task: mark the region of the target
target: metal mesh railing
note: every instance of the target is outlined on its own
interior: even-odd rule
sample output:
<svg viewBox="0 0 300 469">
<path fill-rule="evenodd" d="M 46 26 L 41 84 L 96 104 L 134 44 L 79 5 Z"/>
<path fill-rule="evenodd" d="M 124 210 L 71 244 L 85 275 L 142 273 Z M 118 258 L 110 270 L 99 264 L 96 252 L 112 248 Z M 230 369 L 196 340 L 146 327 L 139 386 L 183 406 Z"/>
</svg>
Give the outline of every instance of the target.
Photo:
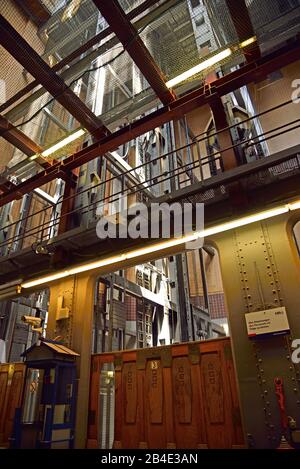
<svg viewBox="0 0 300 469">
<path fill-rule="evenodd" d="M 135 201 L 150 202 L 157 197 L 166 195 L 165 187 L 169 187 L 168 192 L 172 192 L 172 197 L 176 195 L 176 191 L 188 187 L 193 188 L 193 184 L 209 179 L 222 171 L 222 161 L 221 154 L 231 149 L 237 154 L 249 147 L 257 149 L 257 158 L 264 158 L 263 154 L 259 155 L 262 142 L 275 141 L 283 136 L 289 136 L 291 132 L 298 131 L 300 124 L 299 118 L 255 136 L 235 143 L 230 147 L 211 151 L 209 145 L 205 154 L 200 149 L 200 144 L 207 142 L 208 138 L 205 132 L 195 136 L 194 140 L 179 146 L 178 145 L 150 160 L 145 159 L 143 163 L 133 168 L 122 171 L 110 168 L 105 179 L 96 184 L 86 185 L 74 195 L 64 200 L 73 199 L 73 209 L 61 214 L 62 198 L 58 200 L 56 204 L 44 208 L 18 220 L 17 223 L 8 224 L 0 230 L 2 240 L 0 247 L 2 256 L 36 243 L 46 242 L 57 235 L 59 226 L 65 217 L 72 220 L 69 229 L 80 226 L 88 228 L 93 223 L 103 216 L 116 213 L 124 206 L 123 202 L 126 196 L 133 196 Z M 281 177 L 285 177 L 299 170 L 299 155 L 290 154 L 285 161 L 264 170 L 259 170 L 247 179 L 247 187 L 253 187 Z M 192 197 L 199 202 L 206 202 L 227 196 L 227 190 L 225 184 L 219 184 L 212 189 L 202 190 L 199 186 L 199 193 Z M 288 106 L 292 103 L 288 101 L 260 114 L 262 116 Z M 209 138 L 213 135 L 217 137 L 222 132 L 233 129 L 242 122 L 238 122 L 221 131 L 215 131 Z M 160 169 L 153 178 L 152 170 L 154 166 Z M 258 116 L 253 116 L 246 119 L 242 123 L 252 120 Z M 78 206 L 79 196 L 83 202 Z M 192 158 L 187 159 L 187 150 Z M 21 222 L 23 229 L 18 231 Z M 244 159 L 243 164 L 247 164 L 248 160 Z M 106 187 L 110 187 L 109 193 Z"/>
</svg>

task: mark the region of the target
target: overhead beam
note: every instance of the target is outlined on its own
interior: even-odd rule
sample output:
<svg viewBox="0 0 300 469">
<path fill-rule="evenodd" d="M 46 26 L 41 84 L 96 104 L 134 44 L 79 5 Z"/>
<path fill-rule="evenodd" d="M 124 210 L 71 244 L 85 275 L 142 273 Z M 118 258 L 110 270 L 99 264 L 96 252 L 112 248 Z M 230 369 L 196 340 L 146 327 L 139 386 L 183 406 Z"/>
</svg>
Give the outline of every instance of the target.
<svg viewBox="0 0 300 469">
<path fill-rule="evenodd" d="M 0 115 L 0 136 L 17 148 L 27 156 L 32 156 L 41 152 L 42 148 L 21 131 L 12 124 L 4 117 Z M 36 157 L 36 163 L 37 163 L 44 168 L 48 168 L 57 162 L 53 160 L 51 164 L 47 161 L 41 156 Z M 14 184 L 8 181 L 3 182 L 5 183 L 0 184 L 0 191 L 5 193 L 14 188 Z"/>
<path fill-rule="evenodd" d="M 240 42 L 242 42 L 250 38 L 255 36 L 255 31 L 254 31 L 250 16 L 249 11 L 246 5 L 245 0 L 226 0 L 227 6 Z M 245 57 L 247 62 L 251 62 L 251 61 L 260 57 L 260 51 L 257 41 L 248 46 L 243 49 Z"/>
<path fill-rule="evenodd" d="M 38 154 L 43 151 L 42 147 L 35 142 L 31 139 L 19 129 L 17 128 L 3 116 L 0 115 L 0 137 L 2 137 L 29 157 L 37 154 L 38 156 L 35 160 L 38 164 L 44 168 L 48 168 L 58 162 L 54 158 L 50 163 L 44 158 Z"/>
<path fill-rule="evenodd" d="M 39 55 L 23 38 L 1 14 L 0 16 L 0 43 L 27 71 L 38 80 L 65 109 L 82 125 L 90 132 L 100 138 L 101 136 L 108 135 L 109 131 L 102 122 L 79 98 L 65 83 L 62 78 L 57 75 L 46 63 Z"/>
<path fill-rule="evenodd" d="M 174 93 L 165 85 L 165 77 L 142 40 L 133 24 L 129 21 L 117 0 L 112 0 L 108 3 L 107 0 L 93 0 L 102 15 L 106 20 L 122 44 L 152 88 L 163 104 L 166 105 L 174 101 L 175 97 Z"/>
<path fill-rule="evenodd" d="M 0 136 L 17 148 L 26 155 L 30 157 L 31 156 L 38 154 L 42 152 L 42 148 L 37 143 L 32 140 L 25 134 L 8 121 L 6 118 L 0 115 Z M 0 193 L 7 193 L 11 191 L 15 190 L 16 186 L 8 180 L 0 183 Z M 38 155 L 35 162 L 45 169 L 49 168 L 53 165 L 57 164 L 57 160 L 52 160 L 50 164 L 46 159 L 45 160 L 42 156 Z M 64 179 L 69 180 L 74 183 L 72 176 L 69 176 L 65 171 L 64 175 Z M 5 176 L 2 174 L 3 180 Z"/>
<path fill-rule="evenodd" d="M 42 151 L 42 148 L 21 131 L 12 124 L 4 117 L 0 115 L 0 137 L 3 137 L 5 139 L 24 153 L 29 156 L 32 156 Z"/>
<path fill-rule="evenodd" d="M 57 72 L 83 54 L 84 54 L 95 45 L 107 38 L 112 32 L 110 27 L 107 27 L 60 61 L 52 67 L 53 71 Z M 166 1 L 157 6 L 141 18 L 136 21 L 135 26 L 138 29 L 151 22 L 154 18 L 168 10 L 181 2 L 181 0 L 164 0 Z M 0 106 L 0 112 L 4 111 L 14 104 L 31 91 L 35 89 L 39 84 L 38 80 L 34 80 L 27 85 L 8 100 Z M 157 4 L 157 0 L 145 0 L 144 2 L 132 10 L 127 14 L 127 18 L 131 20 L 142 14 L 146 10 Z M 116 37 L 114 37 L 105 44 L 106 48 L 111 48 L 119 42 Z M 93 54 L 96 50 L 100 56 L 102 52 L 102 45 L 93 51 Z M 76 64 L 79 62 L 83 63 L 81 58 Z M 92 55 L 90 61 L 91 61 L 93 56 Z M 71 69 L 74 67 L 72 64 Z"/>
<path fill-rule="evenodd" d="M 20 197 L 47 182 L 56 178 L 61 177 L 64 171 L 74 169 L 91 160 L 110 151 L 114 151 L 121 145 L 147 132 L 152 129 L 172 120 L 177 119 L 197 108 L 214 102 L 216 98 L 222 96 L 243 86 L 262 79 L 267 75 L 300 59 L 300 37 L 293 46 L 291 45 L 251 63 L 215 81 L 210 91 L 205 87 L 201 87 L 176 100 L 172 103 L 119 130 L 84 149 L 67 158 L 62 162 L 54 165 L 50 168 L 41 172 L 38 176 L 29 179 L 7 194 L 0 196 L 0 206 Z"/>
</svg>

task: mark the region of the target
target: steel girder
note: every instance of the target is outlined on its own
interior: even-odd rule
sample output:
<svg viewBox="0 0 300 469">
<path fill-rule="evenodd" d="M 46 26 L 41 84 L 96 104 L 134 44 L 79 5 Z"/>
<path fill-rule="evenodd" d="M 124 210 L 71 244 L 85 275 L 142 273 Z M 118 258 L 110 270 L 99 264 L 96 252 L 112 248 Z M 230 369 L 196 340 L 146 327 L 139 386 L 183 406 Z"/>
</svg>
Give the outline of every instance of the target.
<svg viewBox="0 0 300 469">
<path fill-rule="evenodd" d="M 116 35 L 152 88 L 163 104 L 167 105 L 175 100 L 175 94 L 165 84 L 165 77 L 151 55 L 148 49 L 143 42 L 133 24 L 128 19 L 126 15 L 116 0 L 112 0 L 108 2 L 105 0 L 93 0 L 95 4 Z"/>
<path fill-rule="evenodd" d="M 197 108 L 214 102 L 219 97 L 250 83 L 261 80 L 267 75 L 300 59 L 300 37 L 294 45 L 290 45 L 274 53 L 252 62 L 235 71 L 216 80 L 211 88 L 201 87 L 193 91 L 156 111 L 124 127 L 84 149 L 72 155 L 61 162 L 54 165 L 50 168 L 43 171 L 38 175 L 24 182 L 13 190 L 0 196 L 0 206 L 1 206 L 27 193 L 49 181 L 61 176 L 65 171 L 74 169 L 110 151 L 114 151 L 121 145 L 147 132 L 152 129 L 172 120 L 177 119 Z"/>
<path fill-rule="evenodd" d="M 255 34 L 249 13 L 249 11 L 246 5 L 245 0 L 225 0 L 231 17 L 238 36 L 240 43 L 250 38 L 255 36 Z M 244 48 L 245 59 L 249 62 L 260 57 L 260 50 L 257 42 L 255 42 Z"/>
<path fill-rule="evenodd" d="M 99 118 L 94 114 L 64 82 L 48 65 L 39 55 L 22 37 L 1 14 L 0 16 L 0 43 L 27 71 L 39 81 L 72 116 L 83 126 L 90 132 L 99 138 L 110 133 Z"/>
</svg>

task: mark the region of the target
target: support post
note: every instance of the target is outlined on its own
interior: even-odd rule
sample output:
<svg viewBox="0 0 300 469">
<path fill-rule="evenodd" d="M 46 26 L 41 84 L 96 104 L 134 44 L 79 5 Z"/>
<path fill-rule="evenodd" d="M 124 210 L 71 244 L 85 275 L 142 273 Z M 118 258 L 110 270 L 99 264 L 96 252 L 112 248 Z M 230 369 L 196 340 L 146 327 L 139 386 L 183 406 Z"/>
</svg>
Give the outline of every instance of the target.
<svg viewBox="0 0 300 469">
<path fill-rule="evenodd" d="M 90 373 L 90 368 L 92 345 L 92 336 L 94 305 L 94 292 L 96 281 L 95 277 L 88 273 L 77 276 L 75 276 L 53 283 L 50 288 L 50 293 L 49 316 L 47 328 L 47 338 L 53 339 L 58 337 L 64 344 L 80 354 L 77 364 L 77 371 L 78 387 L 76 417 L 75 436 L 75 448 L 85 448 L 87 432 Z"/>
</svg>

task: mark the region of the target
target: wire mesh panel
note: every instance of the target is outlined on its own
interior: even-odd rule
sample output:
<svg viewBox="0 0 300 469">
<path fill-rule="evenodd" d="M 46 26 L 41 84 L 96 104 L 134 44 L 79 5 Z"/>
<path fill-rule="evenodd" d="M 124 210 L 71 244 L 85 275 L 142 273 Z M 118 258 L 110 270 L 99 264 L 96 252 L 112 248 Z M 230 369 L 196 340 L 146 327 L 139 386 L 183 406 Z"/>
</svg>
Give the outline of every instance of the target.
<svg viewBox="0 0 300 469">
<path fill-rule="evenodd" d="M 274 47 L 277 43 L 281 43 L 297 34 L 299 30 L 300 12 L 300 0 L 272 0 L 272 3 L 268 0 L 246 0 L 247 5 L 253 26 L 255 32 L 258 38 L 261 49 L 263 50 Z"/>
<path fill-rule="evenodd" d="M 184 0 L 185 1 L 175 2 L 175 6 L 169 9 L 161 15 L 140 33 L 141 37 L 156 61 L 168 79 L 172 78 L 196 65 L 207 56 L 220 48 L 232 43 L 237 42 L 237 36 L 228 10 L 225 1 L 211 2 Z M 203 76 L 207 75 L 208 71 L 206 68 Z"/>
</svg>

